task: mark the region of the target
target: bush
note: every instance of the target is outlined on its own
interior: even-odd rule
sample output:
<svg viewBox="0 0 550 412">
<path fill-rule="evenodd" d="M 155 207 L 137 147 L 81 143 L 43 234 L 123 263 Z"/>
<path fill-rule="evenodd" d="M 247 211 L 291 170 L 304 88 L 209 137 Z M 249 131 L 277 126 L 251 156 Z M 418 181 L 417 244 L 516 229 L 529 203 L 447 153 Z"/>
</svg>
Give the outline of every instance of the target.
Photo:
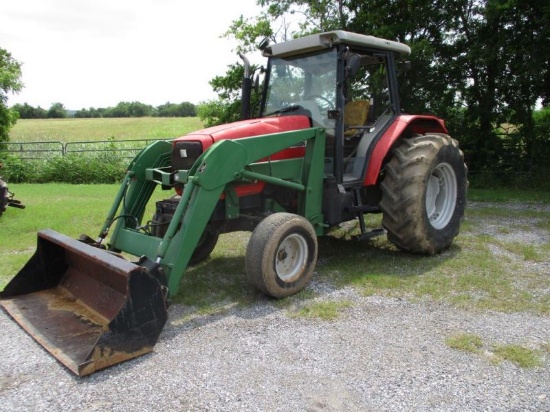
<svg viewBox="0 0 550 412">
<path fill-rule="evenodd" d="M 16 156 L 9 155 L 0 161 L 5 164 L 2 173 L 5 180 L 12 183 L 43 183 L 52 182 L 82 184 L 99 183 L 117 183 L 122 180 L 129 161 L 113 154 L 98 153 L 100 154 L 68 154 L 64 156 L 58 156 L 45 160 L 23 160 Z"/>
<path fill-rule="evenodd" d="M 0 159 L 0 163 L 3 163 L 3 168 L 0 170 L 0 174 L 3 176 L 4 180 L 9 182 L 14 183 L 30 182 L 33 174 L 36 173 L 36 164 L 20 159 L 18 156 L 10 155 L 3 155 Z"/>
<path fill-rule="evenodd" d="M 550 107 L 547 107 L 534 112 L 533 116 L 534 128 L 534 143 L 535 147 L 533 149 L 534 156 L 536 156 L 539 164 L 544 165 L 548 165 L 548 161 L 550 160 Z"/>
<path fill-rule="evenodd" d="M 469 174 L 468 178 L 470 184 L 470 188 L 481 189 L 490 189 L 501 188 L 514 189 L 535 190 L 550 191 L 550 182 L 546 176 L 548 175 L 547 171 L 534 168 L 532 170 L 524 172 L 516 172 L 508 170 L 501 171 L 497 170 L 490 170 L 486 169 Z"/>
</svg>

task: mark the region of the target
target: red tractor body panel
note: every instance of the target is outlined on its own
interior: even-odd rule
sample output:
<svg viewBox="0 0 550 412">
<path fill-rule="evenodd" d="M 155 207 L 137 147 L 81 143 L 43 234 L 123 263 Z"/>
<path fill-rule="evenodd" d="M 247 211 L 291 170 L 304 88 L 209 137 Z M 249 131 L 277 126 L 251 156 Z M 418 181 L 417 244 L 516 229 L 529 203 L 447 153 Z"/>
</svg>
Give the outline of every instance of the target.
<svg viewBox="0 0 550 412">
<path fill-rule="evenodd" d="M 448 133 L 443 120 L 434 116 L 422 115 L 400 115 L 395 120 L 385 132 L 376 144 L 371 156 L 368 160 L 368 167 L 364 182 L 364 186 L 372 185 L 376 184 L 384 158 L 385 158 L 393 145 L 402 134 L 406 131 L 411 134 L 438 133 Z"/>
<path fill-rule="evenodd" d="M 198 130 L 176 139 L 175 142 L 183 140 L 200 141 L 204 151 L 217 141 L 237 139 L 288 131 L 305 129 L 312 127 L 307 116 L 297 115 L 291 116 L 269 117 L 245 120 Z M 365 186 L 376 184 L 384 160 L 397 139 L 406 131 L 410 134 L 437 133 L 448 133 L 443 120 L 434 116 L 424 115 L 401 115 L 396 118 L 378 141 L 368 161 L 368 167 L 364 182 Z M 305 154 L 305 147 L 290 147 L 271 156 L 271 160 L 280 160 L 301 157 Z M 243 186 L 241 190 L 236 190 L 239 196 L 261 192 L 263 188 L 263 183 Z"/>
<path fill-rule="evenodd" d="M 230 140 L 282 132 L 306 129 L 311 127 L 310 120 L 305 116 L 299 115 L 297 116 L 286 116 L 261 118 L 245 120 L 211 127 L 196 131 L 176 139 L 175 141 L 184 140 L 193 140 L 201 142 L 204 150 L 211 146 L 212 144 L 222 140 Z M 270 158 L 273 160 L 279 160 L 300 157 L 304 155 L 305 151 L 304 147 L 292 147 L 279 152 Z"/>
<path fill-rule="evenodd" d="M 181 137 L 175 139 L 174 143 L 182 140 L 191 141 L 200 141 L 204 152 L 207 149 L 213 144 L 219 141 L 237 139 L 282 132 L 306 129 L 311 127 L 309 118 L 305 116 L 299 115 L 297 116 L 286 116 L 261 118 L 245 120 L 211 127 L 196 131 Z M 305 147 L 290 147 L 271 156 L 270 160 L 280 160 L 303 157 L 305 154 Z M 235 191 L 238 197 L 256 194 L 262 192 L 265 186 L 265 182 L 258 181 L 257 183 L 248 184 L 235 187 Z"/>
</svg>

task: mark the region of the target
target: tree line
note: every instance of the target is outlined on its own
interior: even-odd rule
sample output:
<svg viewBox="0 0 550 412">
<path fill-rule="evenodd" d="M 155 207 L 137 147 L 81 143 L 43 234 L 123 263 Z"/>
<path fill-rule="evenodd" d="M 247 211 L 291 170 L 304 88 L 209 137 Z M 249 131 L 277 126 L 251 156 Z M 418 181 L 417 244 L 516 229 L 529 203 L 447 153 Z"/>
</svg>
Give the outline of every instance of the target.
<svg viewBox="0 0 550 412">
<path fill-rule="evenodd" d="M 32 119 L 65 118 L 69 117 L 80 118 L 109 118 L 132 117 L 194 117 L 197 115 L 196 106 L 190 102 L 174 103 L 169 102 L 155 107 L 139 102 L 126 102 L 122 101 L 113 107 L 101 108 L 90 107 L 74 111 L 67 110 L 62 103 L 53 103 L 48 110 L 39 106 L 34 107 L 26 103 L 13 105 L 12 109 L 17 113 L 19 118 L 24 119 Z"/>
<path fill-rule="evenodd" d="M 449 0 L 444 2 L 428 0 L 368 0 L 257 0 L 263 11 L 253 18 L 241 18 L 233 22 L 225 35 L 239 41 L 238 51 L 249 54 L 264 37 L 274 43 L 309 34 L 333 30 L 345 30 L 403 42 L 411 47 L 410 69 L 399 74 L 401 105 L 407 113 L 434 114 L 444 119 L 451 135 L 459 140 L 472 175 L 495 171 L 511 177 L 523 172 L 531 176 L 533 172 L 546 182 L 550 167 L 550 3 L 527 0 Z M 197 113 L 211 124 L 235 119 L 240 82 L 243 72 L 242 64 L 238 63 L 209 82 L 220 98 L 199 107 Z"/>
<path fill-rule="evenodd" d="M 550 171 L 550 40 L 550 2 L 528 0 L 450 0 L 446 1 L 416 0 L 257 0 L 262 12 L 251 18 L 240 17 L 230 25 L 224 36 L 235 38 L 239 44 L 236 51 L 247 53 L 257 50 L 257 45 L 266 37 L 273 43 L 313 33 L 334 30 L 345 30 L 403 42 L 411 47 L 410 69 L 399 74 L 401 105 L 408 113 L 433 114 L 445 119 L 450 134 L 459 140 L 472 176 L 485 173 L 506 176 L 499 183 L 509 183 L 506 179 L 520 175 L 527 176 L 526 185 L 535 180 L 548 183 L 547 175 Z M 218 96 L 217 100 L 201 103 L 189 115 L 198 115 L 208 126 L 239 119 L 240 91 L 244 70 L 239 61 L 211 80 L 210 84 Z M 8 91 L 16 92 L 22 89 L 20 65 L 7 51 L 0 49 L 0 141 L 7 140 L 7 131 L 21 114 L 6 105 Z M 169 104 L 155 108 L 137 103 L 121 102 L 116 107 L 107 109 L 82 109 L 73 114 L 79 117 L 114 117 L 144 115 L 159 115 L 176 110 Z M 58 104 L 51 113 L 62 114 L 64 107 Z M 254 104 L 261 98 L 257 94 L 251 97 Z M 253 67 L 259 73 L 261 67 Z"/>
</svg>

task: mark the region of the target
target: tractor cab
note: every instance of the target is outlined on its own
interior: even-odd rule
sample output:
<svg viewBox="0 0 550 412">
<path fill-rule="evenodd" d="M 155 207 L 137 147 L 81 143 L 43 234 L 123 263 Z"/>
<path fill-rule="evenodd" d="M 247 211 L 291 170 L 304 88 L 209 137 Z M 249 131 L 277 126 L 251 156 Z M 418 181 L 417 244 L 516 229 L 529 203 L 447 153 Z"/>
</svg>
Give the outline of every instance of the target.
<svg viewBox="0 0 550 412">
<path fill-rule="evenodd" d="M 310 120 L 312 127 L 323 127 L 327 132 L 325 175 L 334 177 L 339 184 L 353 185 L 364 180 L 369 150 L 400 112 L 400 108 L 395 75 L 395 62 L 397 55 L 410 53 L 410 48 L 403 44 L 374 37 L 340 31 L 334 31 L 264 47 L 263 54 L 269 58 L 259 117 L 298 115 L 306 115 Z"/>
</svg>

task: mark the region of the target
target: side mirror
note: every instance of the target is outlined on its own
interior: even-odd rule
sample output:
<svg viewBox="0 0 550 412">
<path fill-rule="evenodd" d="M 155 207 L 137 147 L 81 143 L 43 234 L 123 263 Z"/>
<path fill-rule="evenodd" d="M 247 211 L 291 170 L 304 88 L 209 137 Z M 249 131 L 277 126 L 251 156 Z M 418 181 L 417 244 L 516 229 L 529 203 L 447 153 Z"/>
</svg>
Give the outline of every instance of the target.
<svg viewBox="0 0 550 412">
<path fill-rule="evenodd" d="M 259 43 L 258 48 L 262 51 L 266 49 L 269 45 L 269 39 L 266 37 Z"/>
<path fill-rule="evenodd" d="M 361 57 L 357 54 L 352 54 L 348 59 L 346 69 L 346 77 L 350 77 L 351 76 L 352 78 L 356 76 L 359 70 L 361 62 Z"/>
</svg>

